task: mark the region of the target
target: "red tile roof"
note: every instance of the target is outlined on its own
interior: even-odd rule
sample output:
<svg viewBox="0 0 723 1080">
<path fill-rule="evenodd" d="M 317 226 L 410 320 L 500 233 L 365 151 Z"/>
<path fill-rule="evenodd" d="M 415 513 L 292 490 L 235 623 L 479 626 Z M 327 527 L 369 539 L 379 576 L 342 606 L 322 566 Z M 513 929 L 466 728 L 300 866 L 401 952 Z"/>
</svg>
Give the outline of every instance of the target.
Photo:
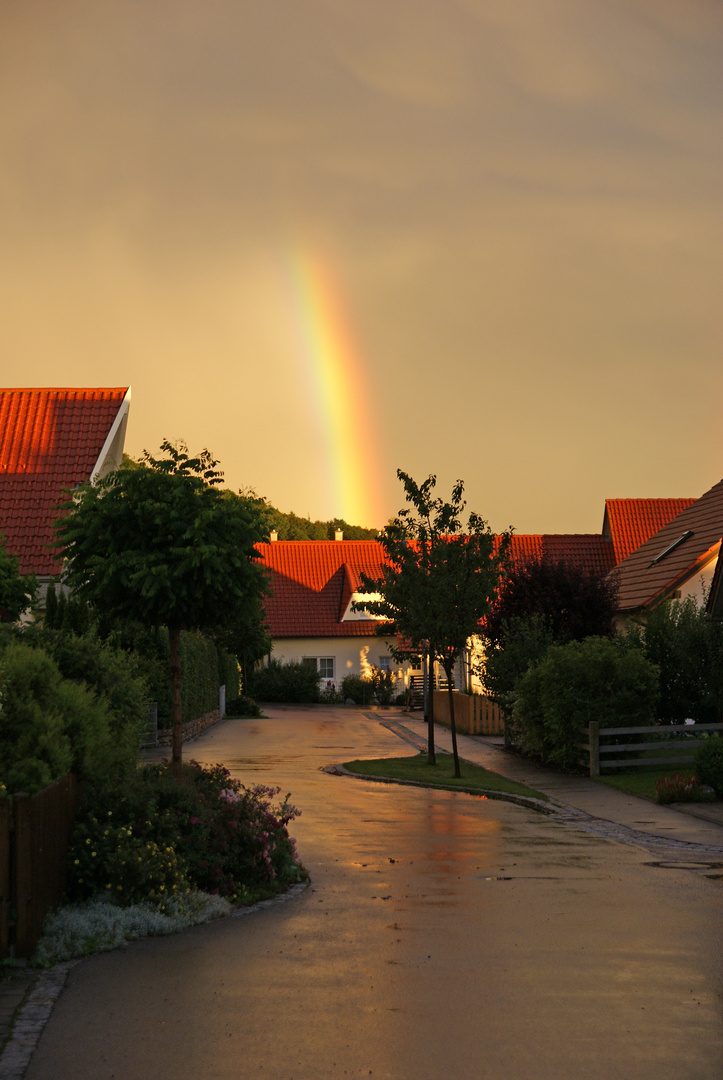
<svg viewBox="0 0 723 1080">
<path fill-rule="evenodd" d="M 5 534 L 8 550 L 19 557 L 21 573 L 32 571 L 39 575 L 57 575 L 62 568 L 59 559 L 50 549 L 53 539 L 53 522 L 58 516 L 56 506 L 77 483 L 88 481 L 126 394 L 128 388 L 78 389 L 0 389 L 0 532 Z"/>
<path fill-rule="evenodd" d="M 359 589 L 361 572 L 378 578 L 382 565 L 382 548 L 376 540 L 357 541 L 277 541 L 256 545 L 261 555 L 260 561 L 270 572 L 272 594 L 266 601 L 266 616 L 272 638 L 375 636 L 378 624 L 370 619 L 341 622 L 353 593 Z M 614 566 L 613 547 L 598 535 L 512 536 L 511 557 L 516 561 L 547 558 L 555 562 L 562 561 L 582 570 L 606 573 Z"/>
<path fill-rule="evenodd" d="M 374 636 L 378 623 L 368 620 L 341 621 L 353 593 L 359 588 L 361 571 L 372 577 L 379 576 L 382 563 L 382 549 L 376 540 L 355 541 L 277 541 L 256 545 L 261 555 L 260 561 L 270 572 L 272 594 L 266 601 L 266 616 L 272 637 L 307 637 Z"/>
<path fill-rule="evenodd" d="M 616 569 L 620 611 L 629 611 L 645 609 L 664 599 L 699 572 L 717 555 L 723 535 L 723 479 L 670 521 L 623 561 Z"/>
<path fill-rule="evenodd" d="M 694 498 L 680 498 L 676 499 L 606 499 L 603 526 L 603 538 L 612 541 L 615 554 L 615 562 L 619 564 L 673 519 L 695 502 Z"/>
<path fill-rule="evenodd" d="M 561 562 L 576 569 L 590 573 L 607 573 L 615 566 L 613 545 L 597 534 L 579 534 L 519 535 L 513 534 L 510 550 L 510 557 L 514 563 L 526 563 L 533 560 L 548 561 L 556 564 Z"/>
</svg>

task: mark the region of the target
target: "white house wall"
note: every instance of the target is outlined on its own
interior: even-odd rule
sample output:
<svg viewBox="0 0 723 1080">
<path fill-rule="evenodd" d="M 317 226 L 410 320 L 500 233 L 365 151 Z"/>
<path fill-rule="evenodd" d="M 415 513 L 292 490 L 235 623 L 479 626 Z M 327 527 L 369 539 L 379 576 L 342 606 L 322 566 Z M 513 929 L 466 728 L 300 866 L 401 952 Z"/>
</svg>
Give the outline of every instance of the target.
<svg viewBox="0 0 723 1080">
<path fill-rule="evenodd" d="M 380 657 L 390 656 L 389 644 L 385 639 L 374 637 L 356 637 L 326 638 L 278 639 L 273 640 L 272 658 L 282 662 L 301 661 L 307 658 L 334 658 L 334 684 L 339 688 L 345 675 L 367 675 L 372 667 L 380 667 Z M 407 677 L 403 666 L 391 660 L 391 669 L 406 686 Z M 326 679 L 322 685 L 326 685 Z"/>
</svg>

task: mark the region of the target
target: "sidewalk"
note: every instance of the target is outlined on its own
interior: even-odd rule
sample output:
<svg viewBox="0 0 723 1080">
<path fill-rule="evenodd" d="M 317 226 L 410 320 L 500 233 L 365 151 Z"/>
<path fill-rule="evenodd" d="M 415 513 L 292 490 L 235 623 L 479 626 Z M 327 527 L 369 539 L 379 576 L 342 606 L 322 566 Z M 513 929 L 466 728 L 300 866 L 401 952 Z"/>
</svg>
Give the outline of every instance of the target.
<svg viewBox="0 0 723 1080">
<path fill-rule="evenodd" d="M 469 736 L 457 734 L 459 757 L 533 788 L 560 804 L 649 837 L 694 844 L 723 851 L 723 805 L 679 804 L 675 807 L 660 805 L 624 793 L 584 776 L 578 777 L 557 773 L 505 751 L 502 736 Z M 407 713 L 394 715 L 394 721 L 427 744 L 427 726 L 422 717 Z M 452 752 L 451 731 L 435 724 L 435 747 Z"/>
</svg>

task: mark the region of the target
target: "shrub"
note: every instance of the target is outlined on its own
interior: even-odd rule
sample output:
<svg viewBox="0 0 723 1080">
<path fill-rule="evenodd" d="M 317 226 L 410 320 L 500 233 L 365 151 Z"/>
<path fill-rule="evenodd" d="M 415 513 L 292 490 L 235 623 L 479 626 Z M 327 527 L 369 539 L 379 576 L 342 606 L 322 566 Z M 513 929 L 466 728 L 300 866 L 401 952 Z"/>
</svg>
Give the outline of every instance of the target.
<svg viewBox="0 0 723 1080">
<path fill-rule="evenodd" d="M 141 768 L 133 781 L 90 790 L 74 834 L 69 862 L 69 894 L 75 902 L 93 898 L 100 893 L 120 903 L 150 900 L 162 906 L 166 896 L 183 895 L 188 888 L 226 896 L 233 901 L 244 900 L 300 880 L 305 876 L 286 826 L 299 814 L 287 799 L 277 804 L 278 790 L 260 786 L 249 788 L 232 779 L 224 766 L 205 767 L 193 762 L 184 763 L 180 778 L 173 775 L 166 763 Z"/>
<path fill-rule="evenodd" d="M 704 606 L 698 607 L 693 597 L 686 599 L 661 603 L 649 613 L 644 626 L 631 626 L 627 632 L 640 642 L 647 658 L 660 668 L 660 693 L 658 716 L 661 723 L 680 723 L 689 718 L 702 722 L 717 722 L 723 718 L 723 624 L 708 618 Z"/>
<path fill-rule="evenodd" d="M 135 765 L 138 741 L 131 745 L 114 730 L 112 709 L 86 685 L 62 678 L 57 665 L 44 650 L 23 643 L 11 642 L 0 656 L 0 678 L 2 694 L 2 709 L 0 713 L 0 777 L 11 792 L 22 790 L 32 794 L 58 779 L 74 768 L 83 779 L 94 781 L 122 775 Z"/>
<path fill-rule="evenodd" d="M 717 798 L 723 798 L 723 737 L 717 735 L 706 739 L 704 743 L 697 748 L 695 755 L 695 766 L 698 777 L 702 783 L 713 788 Z"/>
<path fill-rule="evenodd" d="M 134 835 L 132 824 L 115 821 L 111 810 L 100 816 L 90 812 L 76 827 L 69 856 L 72 869 L 71 895 L 84 896 L 104 895 L 112 902 L 122 907 L 145 901 L 155 904 L 164 912 L 167 898 L 191 892 L 185 873 L 185 868 L 179 860 L 173 847 L 168 844 L 162 847 L 152 838 Z"/>
<path fill-rule="evenodd" d="M 319 703 L 327 705 L 336 705 L 343 704 L 345 700 L 341 692 L 337 690 L 333 684 L 329 684 L 320 690 L 319 697 Z"/>
<path fill-rule="evenodd" d="M 155 905 L 142 903 L 123 908 L 106 900 L 96 900 L 61 908 L 46 919 L 41 940 L 31 962 L 37 967 L 46 967 L 74 958 L 123 946 L 126 941 L 153 935 L 163 935 L 228 914 L 232 908 L 226 900 L 199 892 L 192 892 L 167 901 L 163 912 Z"/>
<path fill-rule="evenodd" d="M 699 777 L 686 774 L 676 773 L 669 777 L 665 777 L 657 781 L 655 785 L 657 802 L 665 804 L 684 801 L 700 801 L 705 798 Z"/>
<path fill-rule="evenodd" d="M 392 672 L 388 670 L 383 670 L 376 667 L 372 667 L 369 678 L 372 688 L 374 699 L 377 705 L 382 706 L 389 706 L 392 702 L 394 696 L 395 678 Z"/>
<path fill-rule="evenodd" d="M 602 726 L 641 726 L 653 723 L 658 683 L 658 669 L 646 659 L 639 648 L 633 646 L 625 639 L 592 637 L 582 641 L 551 647 L 539 664 L 530 669 L 520 682 L 513 714 L 515 736 L 526 751 L 543 760 L 567 769 L 575 767 L 579 754 L 580 730 L 594 719 Z"/>
<path fill-rule="evenodd" d="M 230 717 L 249 717 L 256 718 L 262 716 L 261 711 L 256 701 L 252 698 L 245 695 L 240 695 L 226 700 L 226 715 Z"/>
<path fill-rule="evenodd" d="M 249 692 L 258 701 L 286 703 L 318 703 L 320 674 L 314 665 L 296 661 L 283 663 L 277 660 L 271 659 L 268 664 L 258 668 L 253 672 L 249 680 Z"/>
<path fill-rule="evenodd" d="M 369 680 L 365 679 L 358 675 L 352 674 L 348 674 L 342 680 L 341 693 L 344 701 L 351 700 L 357 705 L 365 707 L 371 704 L 373 697 L 373 690 Z"/>
</svg>

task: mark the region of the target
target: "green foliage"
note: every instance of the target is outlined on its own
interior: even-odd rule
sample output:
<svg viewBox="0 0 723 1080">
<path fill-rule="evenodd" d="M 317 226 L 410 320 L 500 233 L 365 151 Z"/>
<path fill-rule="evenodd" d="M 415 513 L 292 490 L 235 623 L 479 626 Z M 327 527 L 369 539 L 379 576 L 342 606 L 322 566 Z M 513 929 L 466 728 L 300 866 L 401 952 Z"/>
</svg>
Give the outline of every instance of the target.
<svg viewBox="0 0 723 1080">
<path fill-rule="evenodd" d="M 432 496 L 437 477 L 430 476 L 420 485 L 402 471 L 398 470 L 410 508 L 404 508 L 379 536 L 385 559 L 381 575 L 377 580 L 361 574 L 364 592 L 380 595 L 380 599 L 359 603 L 356 607 L 389 621 L 379 629 L 386 635 L 397 633 L 415 653 L 426 651 L 441 663 L 450 685 L 455 664 L 472 636 L 478 632 L 481 619 L 488 614 L 496 594 L 511 535 L 505 533 L 498 544 L 484 519 L 470 512 L 465 531 L 462 524 L 463 482 L 457 481 L 449 504 Z M 452 718 L 455 771 L 459 771 L 454 722 Z M 432 728 L 430 723 L 430 761 L 434 758 Z"/>
<path fill-rule="evenodd" d="M 553 639 L 558 645 L 592 636 L 611 636 L 617 605 L 617 585 L 608 574 L 587 572 L 563 562 L 554 562 L 543 559 L 510 564 L 506 567 L 498 597 L 492 610 L 485 621 L 485 633 L 491 642 L 498 644 L 505 642 L 520 620 L 525 620 L 538 615 L 550 630 Z"/>
<path fill-rule="evenodd" d="M 356 705 L 364 707 L 369 706 L 373 700 L 373 688 L 369 680 L 355 674 L 349 674 L 343 677 L 341 685 L 341 695 L 344 702 L 348 700 L 353 701 Z"/>
<path fill-rule="evenodd" d="M 701 786 L 700 779 L 696 776 L 676 772 L 671 776 L 663 777 L 656 782 L 656 802 L 663 804 L 669 804 L 675 802 L 689 802 L 706 801 L 707 797 Z"/>
<path fill-rule="evenodd" d="M 46 628 L 82 635 L 88 633 L 94 625 L 94 620 L 87 603 L 76 596 L 70 595 L 61 587 L 58 594 L 52 581 L 48 587 L 45 600 L 45 611 L 44 624 Z"/>
<path fill-rule="evenodd" d="M 243 620 L 249 604 L 257 601 L 265 588 L 265 576 L 255 560 L 254 542 L 261 538 L 260 519 L 242 498 L 216 490 L 222 478 L 207 450 L 192 459 L 183 444 L 175 446 L 166 441 L 160 446 L 166 456 L 157 460 L 144 451 L 142 468 L 123 467 L 94 484 L 79 487 L 65 506 L 66 514 L 56 525 L 59 544 L 67 561 L 66 581 L 81 600 L 87 601 L 101 616 L 139 622 L 147 627 L 168 627 L 172 693 L 173 761 L 180 766 L 182 719 L 179 688 L 182 666 L 180 630 L 232 630 L 237 620 Z"/>
<path fill-rule="evenodd" d="M 33 607 L 36 601 L 38 587 L 37 580 L 33 574 L 21 575 L 19 571 L 19 559 L 7 551 L 4 535 L 0 533 L 0 621 L 16 622 L 24 612 Z"/>
<path fill-rule="evenodd" d="M 115 740 L 126 745 L 130 765 L 134 763 L 141 734 L 145 724 L 148 689 L 142 666 L 136 654 L 127 652 L 101 640 L 95 631 L 79 634 L 32 626 L 23 631 L 23 640 L 44 649 L 54 660 L 63 678 L 81 684 L 92 690 L 102 703 Z"/>
<path fill-rule="evenodd" d="M 723 737 L 717 735 L 709 738 L 696 750 L 695 759 L 695 767 L 700 782 L 711 787 L 719 799 L 723 799 Z"/>
<path fill-rule="evenodd" d="M 267 664 L 254 670 L 249 679 L 249 692 L 257 701 L 285 703 L 318 703 L 320 698 L 319 682 L 321 677 L 315 666 L 296 661 L 283 663 L 271 658 Z"/>
<path fill-rule="evenodd" d="M 501 623 L 499 639 L 494 643 L 488 642 L 482 672 L 485 687 L 489 695 L 506 713 L 511 715 L 514 702 L 515 689 L 520 679 L 531 666 L 540 661 L 554 641 L 554 633 L 545 616 L 537 613 L 527 616 L 517 616 Z"/>
<path fill-rule="evenodd" d="M 262 715 L 259 707 L 256 701 L 251 697 L 244 695 L 239 695 L 226 700 L 226 715 L 233 718 L 244 717 L 258 718 Z"/>
<path fill-rule="evenodd" d="M 391 671 L 381 669 L 376 667 L 372 667 L 369 676 L 369 681 L 371 685 L 375 703 L 380 706 L 387 707 L 391 704 L 395 695 L 395 677 Z"/>
<path fill-rule="evenodd" d="M 580 730 L 593 720 L 598 721 L 602 727 L 641 726 L 653 723 L 658 684 L 657 668 L 646 659 L 641 650 L 623 639 L 592 637 L 584 641 L 552 646 L 540 662 L 528 670 L 519 683 L 512 719 L 516 744 L 530 755 L 567 769 L 573 768 L 580 754 L 577 745 L 581 740 Z"/>
<path fill-rule="evenodd" d="M 68 562 L 67 581 L 80 598 L 87 600 L 100 612 L 140 622 L 148 626 L 172 625 L 189 628 L 232 626 L 237 612 L 264 587 L 261 569 L 254 562 L 253 543 L 261 537 L 259 523 L 240 498 L 226 498 L 215 486 L 222 479 L 208 450 L 191 459 L 183 445 L 176 447 L 166 441 L 160 446 L 167 456 L 156 460 L 144 451 L 142 468 L 121 468 L 94 484 L 77 488 L 66 506 L 68 514 L 57 523 L 58 538 Z"/>
<path fill-rule="evenodd" d="M 286 513 L 279 510 L 249 487 L 240 491 L 239 496 L 262 518 L 264 534 L 267 538 L 272 529 L 278 533 L 279 540 L 335 540 L 335 530 L 341 529 L 346 540 L 373 539 L 379 534 L 377 529 L 351 525 L 339 517 L 329 521 L 312 521 L 308 518 L 302 518 L 292 512 Z"/>
<path fill-rule="evenodd" d="M 689 718 L 699 722 L 720 722 L 723 718 L 723 624 L 709 619 L 703 607 L 699 608 L 693 597 L 684 600 L 663 602 L 650 612 L 644 625 L 629 627 L 628 634 L 639 642 L 646 655 L 660 669 L 660 697 L 658 715 L 661 723 L 680 723 Z"/>
<path fill-rule="evenodd" d="M 616 585 L 603 574 L 587 573 L 562 563 L 540 560 L 506 566 L 498 598 L 484 623 L 485 657 L 479 672 L 489 695 L 510 715 L 517 684 L 530 666 L 541 659 L 551 644 L 562 644 L 592 636 L 608 636 L 612 631 L 612 623 L 616 608 Z"/>
<path fill-rule="evenodd" d="M 179 777 L 165 764 L 143 767 L 131 781 L 118 786 L 104 785 L 91 789 L 75 830 L 69 860 L 69 895 L 75 902 L 101 894 L 119 904 L 149 900 L 163 907 L 164 900 L 195 888 L 243 902 L 260 893 L 276 891 L 302 879 L 305 873 L 297 860 L 294 843 L 288 835 L 287 824 L 299 814 L 287 801 L 275 802 L 279 790 L 261 786 L 247 788 L 231 778 L 224 766 L 203 766 L 193 761 L 183 766 Z"/>
<path fill-rule="evenodd" d="M 157 904 L 163 912 L 166 900 L 190 891 L 190 886 L 174 849 L 169 844 L 162 847 L 146 834 L 142 836 L 134 835 L 132 824 L 119 821 L 112 811 L 107 811 L 100 818 L 92 812 L 83 817 L 76 827 L 69 856 L 72 874 L 71 895 L 80 896 L 104 895 L 118 906 L 128 906 L 145 900 Z"/>
<path fill-rule="evenodd" d="M 71 769 L 75 769 L 82 778 L 92 780 L 126 773 L 134 767 L 137 754 L 137 727 L 114 711 L 107 698 L 99 697 L 87 684 L 63 678 L 57 664 L 44 650 L 27 644 L 13 642 L 7 645 L 0 659 L 0 684 L 2 688 L 2 709 L 0 713 L 0 777 L 10 792 L 22 790 L 32 794 L 64 776 Z M 135 742 L 126 735 L 128 731 L 135 733 Z"/>
</svg>

